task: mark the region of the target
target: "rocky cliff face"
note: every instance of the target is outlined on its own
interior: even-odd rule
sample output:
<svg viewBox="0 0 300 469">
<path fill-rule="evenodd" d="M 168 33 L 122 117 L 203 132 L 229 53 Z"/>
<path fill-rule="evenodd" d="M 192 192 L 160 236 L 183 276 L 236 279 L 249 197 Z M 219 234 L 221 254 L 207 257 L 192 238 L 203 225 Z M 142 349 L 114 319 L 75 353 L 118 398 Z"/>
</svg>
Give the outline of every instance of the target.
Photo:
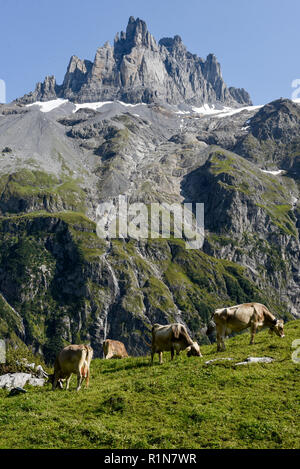
<svg viewBox="0 0 300 469">
<path fill-rule="evenodd" d="M 300 147 L 300 138 L 299 134 L 300 124 L 300 106 L 292 101 L 281 98 L 263 107 L 249 122 L 249 130 L 248 134 L 238 141 L 235 150 L 240 154 L 253 161 L 265 161 L 266 164 L 274 164 L 279 167 L 288 171 L 295 176 L 299 173 L 299 169 L 300 161 L 299 157 Z"/>
<path fill-rule="evenodd" d="M 76 102 L 92 102 L 114 100 L 119 100 L 129 103 L 158 103 L 181 104 L 186 103 L 198 105 L 205 103 L 219 103 L 233 105 L 251 104 L 250 96 L 244 89 L 228 88 L 222 78 L 220 66 L 213 54 L 208 55 L 206 61 L 188 52 L 181 39 L 177 34 L 174 38 L 164 38 L 157 42 L 147 29 L 146 23 L 138 18 L 130 17 L 126 31 L 116 35 L 113 47 L 108 42 L 98 49 L 93 63 L 74 56 L 71 59 L 62 85 L 57 85 L 54 77 L 47 77 L 43 83 L 38 83 L 34 92 L 24 96 L 19 102 L 28 103 L 58 98 L 66 98 Z"/>
</svg>

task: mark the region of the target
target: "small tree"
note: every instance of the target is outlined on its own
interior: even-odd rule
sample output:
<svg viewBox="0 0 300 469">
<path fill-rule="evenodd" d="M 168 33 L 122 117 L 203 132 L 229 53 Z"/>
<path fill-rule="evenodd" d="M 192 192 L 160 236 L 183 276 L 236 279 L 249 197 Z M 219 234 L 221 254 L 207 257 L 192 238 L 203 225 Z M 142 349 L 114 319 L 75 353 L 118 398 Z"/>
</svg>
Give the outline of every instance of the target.
<svg viewBox="0 0 300 469">
<path fill-rule="evenodd" d="M 10 147 L 6 146 L 7 147 L 3 148 L 2 153 L 11 153 L 12 151 L 12 149 Z"/>
</svg>

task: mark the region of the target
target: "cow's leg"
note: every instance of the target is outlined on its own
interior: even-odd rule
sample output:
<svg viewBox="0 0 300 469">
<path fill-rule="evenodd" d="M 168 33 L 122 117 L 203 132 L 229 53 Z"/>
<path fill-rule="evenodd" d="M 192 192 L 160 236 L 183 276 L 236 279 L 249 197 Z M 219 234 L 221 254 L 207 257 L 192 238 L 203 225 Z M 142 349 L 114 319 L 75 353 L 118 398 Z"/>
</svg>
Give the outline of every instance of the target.
<svg viewBox="0 0 300 469">
<path fill-rule="evenodd" d="M 225 351 L 226 349 L 225 343 L 225 339 L 226 338 L 222 337 L 222 350 Z"/>
<path fill-rule="evenodd" d="M 216 325 L 216 331 L 217 347 L 217 351 L 220 351 L 220 338 L 219 327 L 220 326 Z"/>
<path fill-rule="evenodd" d="M 54 377 L 52 387 L 53 392 L 56 388 L 58 381 L 58 379 L 55 375 Z"/>
<path fill-rule="evenodd" d="M 225 342 L 226 332 L 226 325 L 224 325 L 221 330 L 221 350 L 224 351 L 226 350 Z"/>
<path fill-rule="evenodd" d="M 252 323 L 251 326 L 251 334 L 250 345 L 253 345 L 255 342 L 255 336 L 257 329 L 257 327 L 255 323 Z"/>
<path fill-rule="evenodd" d="M 83 379 L 83 377 L 81 375 L 80 370 L 77 375 L 77 389 L 75 390 L 79 391 L 80 390 Z"/>
<path fill-rule="evenodd" d="M 69 386 L 71 377 L 71 375 L 67 377 L 66 380 L 66 390 L 69 390 Z"/>
<path fill-rule="evenodd" d="M 217 351 L 222 351 L 226 350 L 225 343 L 224 339 L 225 339 L 226 330 L 226 326 L 220 325 L 217 328 Z"/>
<path fill-rule="evenodd" d="M 162 358 L 162 352 L 158 352 L 159 356 L 159 363 L 162 364 L 163 363 Z"/>
<path fill-rule="evenodd" d="M 222 351 L 222 330 L 220 326 L 218 324 L 216 328 L 217 330 L 217 352 Z"/>
<path fill-rule="evenodd" d="M 154 360 L 155 351 L 153 347 L 151 350 L 151 364 L 153 364 L 153 358 Z"/>
<path fill-rule="evenodd" d="M 178 346 L 175 346 L 173 349 L 173 357 L 176 351 L 176 356 L 178 357 L 180 353 L 180 348 L 179 350 Z"/>
<path fill-rule="evenodd" d="M 224 332 L 221 336 L 221 350 L 224 351 L 226 350 L 225 341 L 225 334 Z"/>
<path fill-rule="evenodd" d="M 174 348 L 171 348 L 171 360 L 173 360 L 174 356 Z"/>
<path fill-rule="evenodd" d="M 226 349 L 224 338 L 221 334 L 218 336 L 217 337 L 217 351 L 222 352 L 220 351 L 225 351 Z"/>
</svg>

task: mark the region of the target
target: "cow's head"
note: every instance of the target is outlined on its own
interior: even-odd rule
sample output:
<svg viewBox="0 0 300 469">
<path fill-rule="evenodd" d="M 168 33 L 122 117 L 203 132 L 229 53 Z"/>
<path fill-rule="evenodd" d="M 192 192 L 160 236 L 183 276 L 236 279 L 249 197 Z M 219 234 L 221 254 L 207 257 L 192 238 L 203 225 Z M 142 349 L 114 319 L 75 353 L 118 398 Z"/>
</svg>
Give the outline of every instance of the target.
<svg viewBox="0 0 300 469">
<path fill-rule="evenodd" d="M 274 331 L 279 337 L 283 338 L 285 336 L 284 331 L 284 323 L 282 319 L 278 320 L 277 321 L 275 318 L 274 323 L 270 328 L 269 332 L 271 335 Z"/>
<path fill-rule="evenodd" d="M 53 374 L 49 374 L 48 377 L 48 381 L 52 386 L 54 383 L 54 372 Z M 56 388 L 58 388 L 63 389 L 63 381 L 62 379 L 58 379 L 56 386 Z"/>
<path fill-rule="evenodd" d="M 202 355 L 200 351 L 200 348 L 197 342 L 193 342 L 193 344 L 187 348 L 187 355 L 188 357 L 193 356 L 197 356 L 202 357 Z"/>
</svg>

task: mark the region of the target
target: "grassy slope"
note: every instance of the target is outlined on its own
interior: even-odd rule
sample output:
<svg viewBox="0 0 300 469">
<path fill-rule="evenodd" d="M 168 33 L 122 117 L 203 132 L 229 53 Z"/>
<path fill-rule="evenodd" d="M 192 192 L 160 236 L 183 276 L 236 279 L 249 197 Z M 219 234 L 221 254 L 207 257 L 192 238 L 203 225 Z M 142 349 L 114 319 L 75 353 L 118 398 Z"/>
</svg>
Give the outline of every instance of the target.
<svg viewBox="0 0 300 469">
<path fill-rule="evenodd" d="M 85 202 L 86 194 L 80 186 L 80 179 L 74 179 L 70 176 L 63 176 L 59 178 L 39 170 L 33 170 L 23 169 L 14 173 L 8 174 L 0 174 L 0 201 L 7 203 L 11 198 L 16 199 L 23 202 L 23 207 L 21 210 L 27 211 L 24 206 L 33 204 L 33 207 L 42 209 L 45 208 L 45 200 L 48 200 L 48 206 L 56 207 L 59 206 L 78 212 L 85 212 Z M 3 212 L 19 212 L 19 208 L 10 208 L 8 203 Z"/>
<path fill-rule="evenodd" d="M 300 336 L 300 321 L 291 321 L 286 326 L 286 337 L 282 340 L 264 331 L 257 335 L 256 345 L 249 346 L 249 333 L 237 336 L 227 341 L 227 351 L 216 355 L 216 344 L 202 347 L 203 358 L 193 357 L 188 359 L 184 353 L 171 364 L 168 352 L 164 354 L 165 363 L 159 367 L 157 358 L 154 366 L 149 366 L 149 357 L 131 358 L 120 361 L 106 361 L 99 359 L 92 361 L 92 376 L 89 389 L 76 393 L 74 376 L 71 382 L 71 392 L 57 391 L 53 393 L 48 385 L 43 388 L 28 388 L 28 394 L 7 398 L 8 391 L 0 391 L 0 448 L 188 448 L 299 448 L 300 435 L 299 424 L 299 365 L 291 361 L 291 342 Z M 236 367 L 230 362 L 214 365 L 204 365 L 206 360 L 222 356 L 231 357 L 239 361 L 249 356 L 269 356 L 275 358 L 275 362 L 268 364 L 254 364 Z"/>
</svg>

